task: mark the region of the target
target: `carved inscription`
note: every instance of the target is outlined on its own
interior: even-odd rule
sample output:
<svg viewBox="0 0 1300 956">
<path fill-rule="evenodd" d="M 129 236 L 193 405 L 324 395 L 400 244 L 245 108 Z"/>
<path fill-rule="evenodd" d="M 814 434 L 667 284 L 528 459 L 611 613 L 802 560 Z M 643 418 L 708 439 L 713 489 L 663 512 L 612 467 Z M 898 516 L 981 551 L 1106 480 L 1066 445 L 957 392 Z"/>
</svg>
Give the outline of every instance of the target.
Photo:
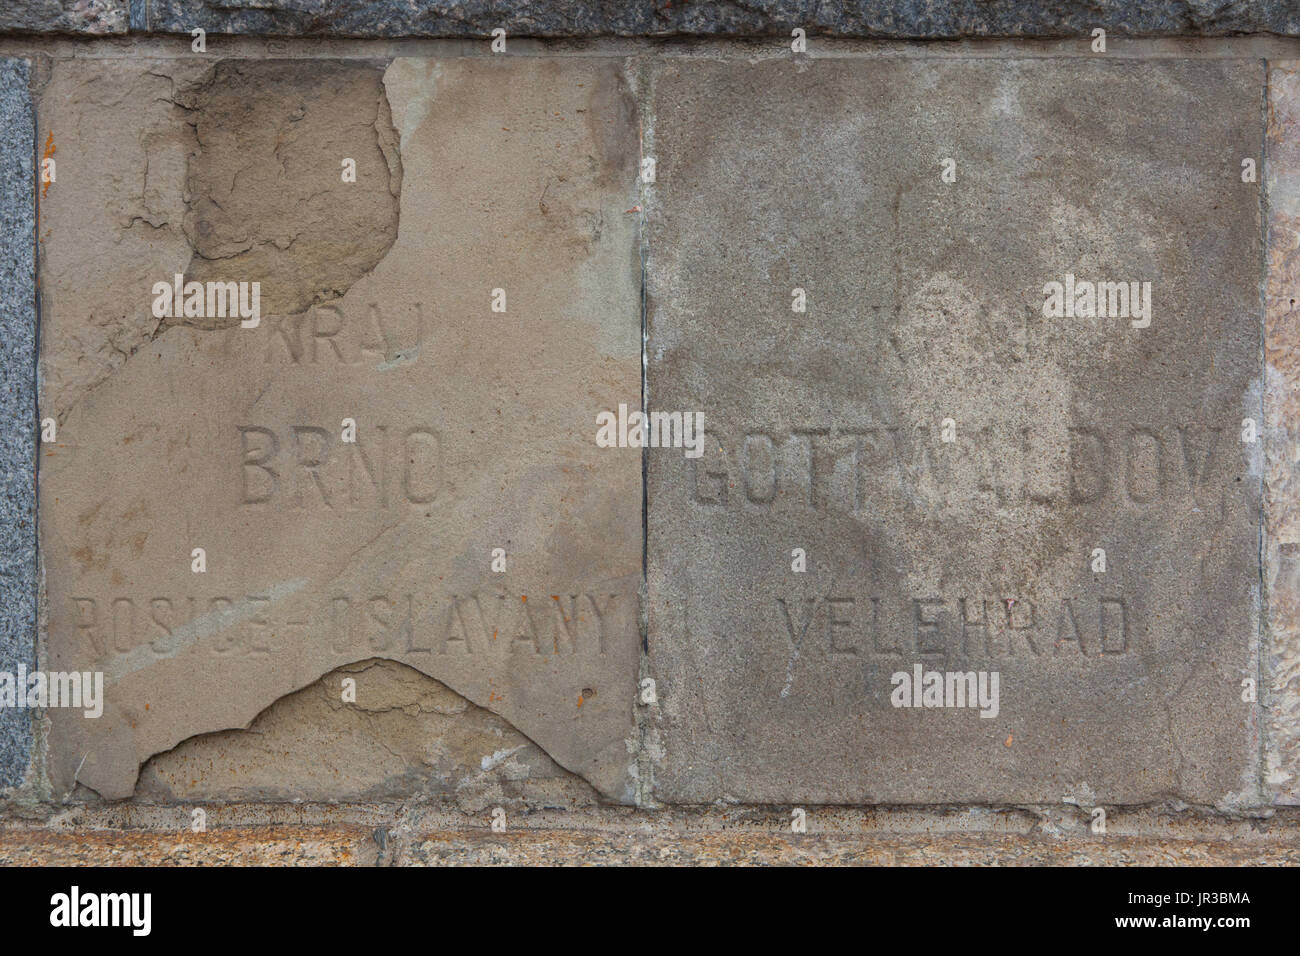
<svg viewBox="0 0 1300 956">
<path fill-rule="evenodd" d="M 369 508 L 387 509 L 397 503 L 423 505 L 433 502 L 441 486 L 441 441 L 435 429 L 421 426 L 392 427 L 368 423 L 358 430 L 353 441 L 343 442 L 339 430 L 312 424 L 297 424 L 276 428 L 258 425 L 238 425 L 241 506 L 286 506 L 297 510 L 318 509 L 354 511 Z"/>
<path fill-rule="evenodd" d="M 319 305 L 301 314 L 279 317 L 267 317 L 263 323 L 267 340 L 265 359 L 266 363 L 287 363 L 293 365 L 323 365 L 370 366 L 381 371 L 417 361 L 425 344 L 425 319 L 423 305 L 417 302 L 405 310 L 386 309 L 377 303 L 370 303 L 364 309 L 347 314 L 340 304 Z"/>
<path fill-rule="evenodd" d="M 799 428 L 783 431 L 756 429 L 734 434 L 708 430 L 704 456 L 693 462 L 692 500 L 706 506 L 805 506 L 819 511 L 858 512 L 887 499 L 922 508 L 971 500 L 1001 507 L 1110 505 L 1138 509 L 1176 501 L 1219 510 L 1229 474 L 1240 474 L 1230 456 L 1234 447 L 1222 428 L 1196 425 L 1074 426 L 1054 443 L 1026 428 L 1009 431 L 987 427 L 961 432 L 953 443 L 941 442 L 937 427 L 885 425 L 874 427 L 831 426 Z M 973 482 L 962 486 L 961 475 L 974 475 Z M 961 467 L 973 460 L 977 468 Z"/>
<path fill-rule="evenodd" d="M 157 657 L 168 657 L 212 631 L 204 646 L 214 658 L 235 655 L 268 656 L 288 637 L 312 636 L 340 656 L 362 654 L 459 656 L 468 659 L 514 657 L 603 657 L 619 634 L 622 618 L 635 604 L 627 595 L 602 591 L 569 591 L 555 594 L 513 595 L 501 592 L 443 596 L 432 603 L 417 594 L 334 595 L 313 611 L 288 611 L 270 594 L 250 595 L 73 597 L 72 617 L 81 649 L 90 659 L 101 660 L 146 645 Z"/>
<path fill-rule="evenodd" d="M 933 595 L 899 598 L 832 593 L 822 598 L 776 597 L 777 627 L 788 636 L 791 647 L 806 648 L 809 640 L 821 641 L 824 654 L 832 660 L 850 660 L 877 656 L 1036 659 L 1060 658 L 1083 659 L 1123 656 L 1131 652 L 1132 613 L 1129 600 L 1121 596 L 1084 597 L 1034 601 L 1012 597 L 992 598 L 975 596 L 951 598 Z"/>
</svg>

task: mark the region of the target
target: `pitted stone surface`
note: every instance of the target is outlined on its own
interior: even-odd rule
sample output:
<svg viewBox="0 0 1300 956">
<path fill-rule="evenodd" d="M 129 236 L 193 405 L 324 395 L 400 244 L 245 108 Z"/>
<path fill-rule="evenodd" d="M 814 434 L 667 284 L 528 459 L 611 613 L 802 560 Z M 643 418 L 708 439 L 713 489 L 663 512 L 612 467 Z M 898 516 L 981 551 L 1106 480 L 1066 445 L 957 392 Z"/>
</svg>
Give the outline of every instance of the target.
<svg viewBox="0 0 1300 956">
<path fill-rule="evenodd" d="M 656 156 L 656 184 L 647 189 L 650 411 L 703 411 L 710 438 L 697 461 L 672 448 L 648 451 L 649 664 L 659 692 L 655 794 L 667 802 L 858 803 L 1028 802 L 1133 803 L 1166 799 L 1233 805 L 1259 802 L 1257 715 L 1241 683 L 1258 678 L 1260 444 L 1242 442 L 1243 419 L 1261 420 L 1260 185 L 1241 181 L 1241 159 L 1260 155 L 1263 70 L 1258 61 L 741 63 L 680 60 L 657 69 L 646 151 Z M 1044 316 L 1047 283 L 1150 282 L 1151 316 Z M 916 667 L 923 692 L 935 673 L 999 675 L 998 708 L 904 706 Z M 807 572 L 792 571 L 795 549 L 806 551 Z M 805 290 L 807 312 L 793 312 L 795 289 Z M 955 182 L 944 182 L 945 159 L 955 159 Z M 1106 307 L 1121 310 L 1118 288 L 1109 289 Z"/>
<path fill-rule="evenodd" d="M 61 420 L 82 395 L 98 386 L 159 331 L 164 321 L 153 316 L 148 291 L 166 263 L 179 263 L 173 272 L 183 271 L 194 255 L 184 230 L 187 164 L 195 143 L 194 129 L 173 96 L 213 70 L 213 63 L 198 58 L 168 63 L 131 59 L 62 59 L 54 61 L 38 99 L 38 141 L 41 155 L 55 162 L 56 180 L 42 184 L 39 197 L 41 257 L 42 414 Z M 46 459 L 57 460 L 59 447 L 46 448 Z"/>
<path fill-rule="evenodd" d="M 497 27 L 512 35 L 548 37 L 684 35 L 727 36 L 790 35 L 791 28 L 802 27 L 811 35 L 907 38 L 1013 37 L 1089 37 L 1096 27 L 1119 35 L 1204 36 L 1259 32 L 1300 34 L 1300 12 L 1290 0 L 1203 3 L 1186 0 L 1031 0 L 837 0 L 833 2 L 798 0 L 716 0 L 712 2 L 668 2 L 664 0 L 601 0 L 579 3 L 551 0 L 526 3 L 503 3 L 490 0 L 382 0 L 199 0 L 150 0 L 145 26 L 133 22 L 132 29 L 187 33 L 193 26 L 226 33 L 288 35 L 487 37 Z"/>
<path fill-rule="evenodd" d="M 0 11 L 0 31 L 48 32 L 98 35 L 125 33 L 131 24 L 131 3 L 127 0 L 6 0 Z"/>
<path fill-rule="evenodd" d="M 340 298 L 291 315 L 264 313 L 257 329 L 168 324 L 65 405 L 57 454 L 42 461 L 42 542 L 49 581 L 50 667 L 103 670 L 109 684 L 105 714 L 96 721 L 62 710 L 51 715 L 49 774 L 56 794 L 83 785 L 110 799 L 131 795 L 142 762 L 198 734 L 244 727 L 268 706 L 339 668 L 373 657 L 398 661 L 429 675 L 614 800 L 632 799 L 632 699 L 639 651 L 637 593 L 641 562 L 641 462 L 637 453 L 595 446 L 595 415 L 640 394 L 640 334 L 635 204 L 636 140 L 629 94 L 615 62 L 395 59 L 382 76 L 402 169 L 398 235 L 390 250 Z M 194 154 L 165 170 L 167 243 L 137 251 L 135 279 L 119 283 L 128 315 L 149 316 L 153 286 L 189 265 L 188 245 L 178 245 L 182 193 L 170 191 L 197 162 Z M 44 351 L 43 361 L 75 365 L 78 321 L 93 340 L 97 312 L 64 309 L 65 336 Z M 365 133 L 376 158 L 355 185 L 389 197 L 390 169 L 375 143 L 374 114 Z M 315 172 L 269 162 L 262 174 L 273 179 Z M 334 188 L 341 158 L 329 148 L 325 188 Z M 72 230 L 45 237 L 46 248 L 78 242 Z M 367 781 L 342 780 L 334 796 L 356 794 Z M 191 570 L 195 547 L 206 552 L 206 572 Z M 254 166 L 239 173 L 251 191 L 260 188 Z M 495 548 L 505 551 L 505 573 L 491 569 Z M 356 443 L 344 441 L 345 418 L 356 421 Z M 504 290 L 506 312 L 491 311 L 496 289 Z M 191 101 L 183 125 L 203 127 Z M 180 775 L 164 785 L 194 792 Z M 147 182 L 142 164 L 126 182 Z M 250 772 L 248 793 L 266 783 Z M 270 203 L 267 217 L 292 214 Z M 232 269 L 222 280 L 253 279 Z"/>
<path fill-rule="evenodd" d="M 34 668 L 36 633 L 36 504 L 35 471 L 36 438 L 35 393 L 36 326 L 34 240 L 35 119 L 28 87 L 29 65 L 26 60 L 0 59 L 0 160 L 6 172 L 0 180 L 0 363 L 0 477 L 4 487 L 0 499 L 0 671 L 14 674 L 20 666 Z M 6 708 L 0 711 L 0 787 L 15 786 L 22 781 L 31 750 L 32 727 L 30 711 Z"/>
</svg>

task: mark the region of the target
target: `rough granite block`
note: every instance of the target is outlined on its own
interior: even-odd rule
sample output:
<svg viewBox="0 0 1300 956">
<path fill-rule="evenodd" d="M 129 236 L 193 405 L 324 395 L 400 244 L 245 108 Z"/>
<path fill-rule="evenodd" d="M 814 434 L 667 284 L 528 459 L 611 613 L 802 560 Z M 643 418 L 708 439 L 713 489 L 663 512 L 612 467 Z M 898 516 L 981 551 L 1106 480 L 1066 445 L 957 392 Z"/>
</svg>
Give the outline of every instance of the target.
<svg viewBox="0 0 1300 956">
<path fill-rule="evenodd" d="M 659 692 L 655 794 L 667 802 L 877 803 L 1018 802 L 1251 804 L 1259 801 L 1257 705 L 1243 700 L 1243 680 L 1258 680 L 1261 443 L 1242 441 L 1243 419 L 1261 420 L 1260 184 L 1242 182 L 1242 158 L 1260 159 L 1264 75 L 1259 61 L 677 62 L 658 68 L 645 150 L 656 158 L 656 184 L 648 189 L 648 388 L 650 412 L 703 412 L 709 438 L 699 459 L 667 447 L 648 450 L 649 661 Z"/>
<path fill-rule="evenodd" d="M 843 0 L 813 3 L 808 0 L 761 0 L 669 3 L 664 0 L 598 0 L 576 3 L 554 0 L 520 3 L 485 0 L 382 0 L 151 0 L 146 11 L 149 29 L 158 32 L 187 33 L 196 26 L 212 32 L 264 35 L 487 37 L 493 29 L 504 28 L 510 36 L 571 37 L 610 35 L 789 36 L 792 28 L 801 26 L 812 36 L 907 38 L 1012 37 L 1090 37 L 1093 29 L 1102 28 L 1115 35 L 1202 36 L 1265 32 L 1287 35 L 1300 34 L 1300 11 L 1291 0 L 1257 0 L 1241 3 L 1190 3 L 1179 0 L 1032 0 L 885 0 Z"/>
<path fill-rule="evenodd" d="M 41 224 L 55 306 L 43 344 L 43 409 L 60 419 L 59 442 L 42 457 L 41 492 L 51 668 L 103 671 L 109 688 L 102 718 L 64 709 L 51 713 L 49 773 L 56 795 L 84 786 L 109 799 L 133 794 L 141 766 L 156 754 L 145 790 L 165 798 L 353 799 L 424 790 L 475 792 L 502 774 L 547 789 L 564 768 L 615 801 L 634 797 L 633 694 L 639 657 L 638 600 L 642 550 L 639 454 L 595 445 L 596 415 L 639 396 L 641 338 L 636 229 L 636 126 L 620 64 L 611 61 L 466 58 L 439 60 L 56 63 L 41 102 L 42 135 L 56 143 L 61 179 L 48 197 Z M 241 316 L 156 313 L 155 285 L 186 281 L 259 283 L 262 311 L 257 327 L 241 328 Z M 368 746 L 388 749 L 361 760 L 346 755 Z M 356 679 L 356 703 L 345 699 L 344 679 Z"/>
<path fill-rule="evenodd" d="M 0 520 L 0 671 L 14 673 L 19 666 L 34 668 L 36 635 L 35 394 L 36 341 L 34 203 L 35 121 L 28 85 L 29 68 L 26 60 L 0 59 L 0 157 L 5 173 L 0 178 L 0 402 L 0 476 L 3 480 Z M 6 707 L 0 710 L 0 787 L 20 784 L 30 756 L 32 727 L 30 712 Z"/>
<path fill-rule="evenodd" d="M 0 8 L 0 31 L 18 31 L 40 33 L 115 34 L 125 33 L 132 24 L 129 0 L 6 0 Z"/>
<path fill-rule="evenodd" d="M 1269 111 L 1267 148 L 1268 248 L 1266 291 L 1266 335 L 1267 385 L 1265 396 L 1267 431 L 1265 574 L 1268 614 L 1267 693 L 1264 700 L 1268 716 L 1264 782 L 1274 803 L 1300 804 L 1300 484 L 1297 480 L 1297 422 L 1300 418 L 1300 339 L 1295 328 L 1300 312 L 1300 137 L 1300 62 L 1270 62 L 1268 72 Z"/>
<path fill-rule="evenodd" d="M 1191 3 L 1179 0 L 1075 0 L 1068 2 L 1005 0 L 886 0 L 846 0 L 812 3 L 807 0 L 764 0 L 669 3 L 659 0 L 598 0 L 579 4 L 558 0 L 522 3 L 499 0 L 128 0 L 9 0 L 0 12 L 0 30 L 85 34 L 152 33 L 187 34 L 196 27 L 215 34 L 282 36 L 392 37 L 488 37 L 494 29 L 504 28 L 509 36 L 555 37 L 628 36 L 789 36 L 792 29 L 800 26 L 811 36 L 911 39 L 950 39 L 980 37 L 1090 37 L 1096 27 L 1116 36 L 1221 36 L 1246 33 L 1300 34 L 1300 9 L 1290 0 L 1259 0 L 1237 3 Z"/>
</svg>

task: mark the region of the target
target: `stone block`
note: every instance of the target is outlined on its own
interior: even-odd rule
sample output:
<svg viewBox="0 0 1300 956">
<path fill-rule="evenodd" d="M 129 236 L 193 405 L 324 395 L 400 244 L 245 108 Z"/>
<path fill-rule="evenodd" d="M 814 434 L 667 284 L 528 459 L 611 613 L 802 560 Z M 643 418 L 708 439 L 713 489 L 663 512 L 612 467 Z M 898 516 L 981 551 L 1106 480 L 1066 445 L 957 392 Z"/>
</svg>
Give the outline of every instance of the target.
<svg viewBox="0 0 1300 956">
<path fill-rule="evenodd" d="M 1242 158 L 1260 159 L 1263 75 L 1259 61 L 681 61 L 664 63 L 654 76 L 648 284 L 648 387 L 650 412 L 703 412 L 708 439 L 699 459 L 667 447 L 648 450 L 649 661 L 660 695 L 655 793 L 666 802 L 847 803 L 1258 803 L 1258 705 L 1243 700 L 1243 680 L 1258 680 L 1261 443 L 1243 439 L 1243 421 L 1261 422 L 1260 184 L 1242 181 Z"/>
</svg>

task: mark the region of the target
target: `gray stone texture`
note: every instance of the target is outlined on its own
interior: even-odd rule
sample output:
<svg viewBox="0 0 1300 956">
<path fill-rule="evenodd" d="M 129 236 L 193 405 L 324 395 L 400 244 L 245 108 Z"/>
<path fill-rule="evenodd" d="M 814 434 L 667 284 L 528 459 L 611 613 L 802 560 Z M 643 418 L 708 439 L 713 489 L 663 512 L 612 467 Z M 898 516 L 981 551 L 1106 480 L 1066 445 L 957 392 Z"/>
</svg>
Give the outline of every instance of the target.
<svg viewBox="0 0 1300 956">
<path fill-rule="evenodd" d="M 0 59 L 0 162 L 5 170 L 0 179 L 0 434 L 0 477 L 4 483 L 0 501 L 0 671 L 14 672 L 20 664 L 34 668 L 36 613 L 35 449 L 35 335 L 34 116 L 28 88 L 28 64 L 26 60 Z M 30 711 L 0 708 L 0 786 L 13 786 L 21 782 L 29 760 L 31 741 Z"/>
<path fill-rule="evenodd" d="M 1259 0 L 1240 4 L 1223 0 L 1072 0 L 1068 2 L 1005 0 L 895 0 L 821 3 L 813 0 L 752 0 L 748 2 L 667 2 L 663 0 L 598 0 L 519 3 L 496 0 L 154 0 L 92 0 L 70 4 L 46 0 L 19 0 L 0 15 L 0 29 L 61 32 L 138 32 L 187 33 L 196 26 L 215 33 L 294 36 L 459 37 L 484 36 L 501 26 L 510 34 L 543 37 L 696 35 L 729 36 L 786 35 L 796 26 L 822 36 L 916 38 L 1089 36 L 1097 26 L 1117 35 L 1174 36 L 1218 36 L 1239 33 L 1300 34 L 1300 10 L 1292 0 Z"/>
<path fill-rule="evenodd" d="M 0 32 L 9 31 L 52 33 L 109 34 L 125 33 L 130 25 L 130 10 L 128 0 L 6 0 L 0 7 Z"/>
<path fill-rule="evenodd" d="M 703 411 L 709 436 L 702 459 L 667 448 L 648 451 L 649 672 L 658 680 L 656 796 L 668 802 L 851 803 L 1056 802 L 1128 804 L 1171 799 L 1226 806 L 1259 803 L 1258 718 L 1240 683 L 1258 677 L 1260 446 L 1239 440 L 1242 418 L 1260 419 L 1260 206 L 1258 186 L 1241 182 L 1240 159 L 1260 154 L 1264 67 L 1257 61 L 680 62 L 656 69 L 645 151 L 657 158 L 657 183 L 648 189 L 648 390 L 650 411 Z M 1044 317 L 1044 285 L 1067 278 L 1152 283 L 1151 325 L 1135 329 L 1131 317 Z M 892 674 L 922 671 L 998 672 L 1001 709 L 989 719 L 970 708 L 893 707 Z M 806 290 L 807 313 L 792 312 L 792 289 Z M 806 550 L 807 572 L 792 571 L 793 549 Z M 947 157 L 956 159 L 956 182 L 940 178 Z M 1106 571 L 1094 571 L 1096 548 L 1106 550 Z M 953 419 L 955 442 L 943 441 L 943 420 Z"/>
</svg>

